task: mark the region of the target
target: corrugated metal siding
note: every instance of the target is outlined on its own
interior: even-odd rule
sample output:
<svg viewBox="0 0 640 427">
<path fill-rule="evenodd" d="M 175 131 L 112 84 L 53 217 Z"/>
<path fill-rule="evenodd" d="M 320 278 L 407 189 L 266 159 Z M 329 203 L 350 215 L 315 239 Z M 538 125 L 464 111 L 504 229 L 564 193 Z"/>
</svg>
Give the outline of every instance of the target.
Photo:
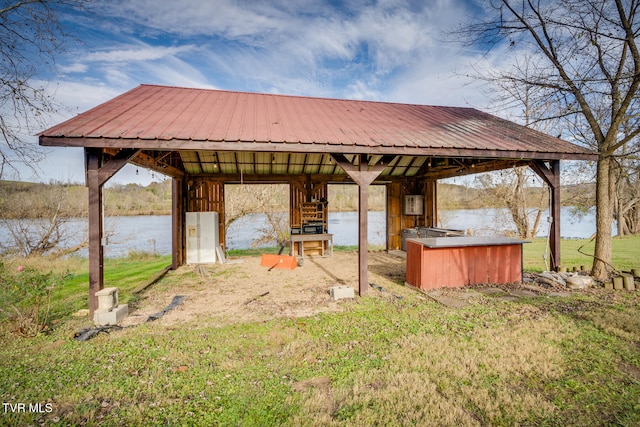
<svg viewBox="0 0 640 427">
<path fill-rule="evenodd" d="M 148 140 L 225 141 L 230 143 L 229 151 L 235 150 L 232 143 L 240 141 L 261 143 L 337 145 L 359 147 L 408 147 L 489 150 L 535 152 L 588 153 L 583 148 L 498 118 L 471 108 L 447 107 L 300 97 L 146 85 L 142 85 L 99 106 L 41 133 L 45 137 L 134 139 Z M 259 169 L 264 170 L 268 162 L 261 158 Z M 307 163 L 307 169 L 314 170 L 314 163 Z M 295 161 L 291 158 L 291 167 L 295 169 Z M 316 162 L 315 174 L 320 163 Z M 393 172 L 400 174 L 400 167 Z"/>
</svg>

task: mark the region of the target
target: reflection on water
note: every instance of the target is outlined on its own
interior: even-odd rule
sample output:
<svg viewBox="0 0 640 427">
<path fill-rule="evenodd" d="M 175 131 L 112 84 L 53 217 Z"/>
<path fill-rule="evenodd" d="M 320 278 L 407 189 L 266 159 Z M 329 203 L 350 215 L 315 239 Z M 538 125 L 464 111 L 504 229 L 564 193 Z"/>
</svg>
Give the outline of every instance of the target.
<svg viewBox="0 0 640 427">
<path fill-rule="evenodd" d="M 113 232 L 105 247 L 105 256 L 110 257 L 126 256 L 130 251 L 142 251 L 167 255 L 171 253 L 171 216 L 134 216 L 132 217 L 114 217 L 105 219 L 105 229 Z M 472 229 L 476 235 L 499 234 L 514 227 L 509 225 L 506 209 L 477 209 L 475 210 L 456 210 L 439 212 L 442 227 L 465 230 Z M 228 249 L 239 249 L 250 248 L 265 223 L 265 214 L 246 215 L 228 228 L 226 244 Z M 330 212 L 328 219 L 328 232 L 334 235 L 333 240 L 335 246 L 356 246 L 358 242 L 358 212 Z M 562 208 L 561 223 L 561 236 L 567 238 L 589 238 L 595 231 L 595 213 L 591 211 L 581 218 L 572 217 L 570 208 Z M 385 212 L 369 212 L 368 237 L 370 245 L 384 245 L 386 230 Z M 71 237 L 65 246 L 76 245 L 87 234 L 87 221 L 83 219 L 76 219 L 65 224 Z M 0 225 L 0 244 L 4 249 L 10 244 L 11 240 L 7 229 Z M 540 225 L 539 237 L 547 235 L 548 225 L 545 214 Z M 87 256 L 87 250 L 79 252 L 79 256 Z M 615 223 L 611 232 L 615 233 Z"/>
</svg>

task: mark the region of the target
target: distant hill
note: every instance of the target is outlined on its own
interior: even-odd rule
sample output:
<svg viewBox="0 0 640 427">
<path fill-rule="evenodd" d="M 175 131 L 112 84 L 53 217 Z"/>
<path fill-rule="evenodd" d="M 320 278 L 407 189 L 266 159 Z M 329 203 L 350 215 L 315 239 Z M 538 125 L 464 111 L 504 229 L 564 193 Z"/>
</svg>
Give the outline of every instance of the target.
<svg viewBox="0 0 640 427">
<path fill-rule="evenodd" d="M 51 209 L 51 205 L 60 206 L 60 215 L 67 217 L 82 217 L 87 216 L 88 198 L 88 190 L 84 185 L 76 184 L 54 183 L 49 184 L 12 181 L 0 181 L 0 218 L 38 218 L 48 216 Z M 105 215 L 158 215 L 171 213 L 171 180 L 161 182 L 155 182 L 145 187 L 135 184 L 108 186 L 104 191 Z"/>
<path fill-rule="evenodd" d="M 60 214 L 66 217 L 83 217 L 87 215 L 88 191 L 84 185 L 59 183 L 33 183 L 14 181 L 0 181 L 0 218 L 38 218 L 50 216 L 52 207 L 60 206 Z M 140 215 L 167 215 L 171 213 L 171 180 L 160 182 L 154 182 L 145 187 L 135 184 L 109 186 L 104 190 L 105 214 L 111 216 Z M 439 209 L 473 209 L 485 207 L 500 207 L 504 205 L 490 189 L 483 189 L 441 182 L 438 186 Z M 353 185 L 331 185 L 329 190 L 330 210 L 337 211 L 357 211 L 357 187 Z M 562 205 L 594 206 L 595 202 L 595 188 L 592 183 L 562 187 Z M 386 204 L 384 186 L 375 186 L 371 188 L 369 205 L 371 210 L 383 210 Z M 531 196 L 532 200 L 546 197 L 541 188 L 530 188 L 526 190 Z M 286 201 L 282 201 L 283 209 L 287 209 Z M 278 194 L 273 197 L 280 199 L 282 195 Z M 230 198 L 234 192 L 229 191 Z"/>
</svg>

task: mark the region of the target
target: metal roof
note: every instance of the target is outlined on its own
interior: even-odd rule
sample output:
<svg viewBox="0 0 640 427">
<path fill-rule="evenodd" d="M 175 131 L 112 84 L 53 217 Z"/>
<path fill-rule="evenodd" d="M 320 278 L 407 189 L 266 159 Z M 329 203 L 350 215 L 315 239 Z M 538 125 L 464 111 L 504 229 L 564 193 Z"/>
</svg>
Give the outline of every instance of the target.
<svg viewBox="0 0 640 427">
<path fill-rule="evenodd" d="M 322 160 L 330 153 L 364 153 L 376 155 L 392 154 L 407 156 L 407 163 L 415 156 L 442 156 L 528 159 L 594 159 L 594 153 L 584 148 L 472 108 L 434 106 L 319 98 L 147 85 L 141 85 L 90 110 L 40 133 L 40 145 L 118 148 L 131 148 L 180 151 L 186 167 L 190 163 L 218 165 L 238 164 L 239 160 L 228 156 L 252 156 L 256 170 L 277 162 L 275 156 L 264 153 L 287 153 L 287 161 L 301 162 L 320 173 L 321 168 L 331 167 L 331 160 Z M 314 159 L 298 157 L 297 153 L 315 154 Z"/>
</svg>

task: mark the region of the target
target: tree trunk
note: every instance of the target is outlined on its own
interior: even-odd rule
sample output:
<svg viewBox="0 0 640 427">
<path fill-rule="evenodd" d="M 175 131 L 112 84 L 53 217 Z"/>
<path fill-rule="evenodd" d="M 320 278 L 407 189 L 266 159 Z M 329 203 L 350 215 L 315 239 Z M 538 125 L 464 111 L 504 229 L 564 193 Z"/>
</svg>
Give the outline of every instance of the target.
<svg viewBox="0 0 640 427">
<path fill-rule="evenodd" d="M 612 241 L 611 228 L 613 220 L 614 185 L 615 179 L 612 167 L 612 159 L 607 156 L 601 156 L 598 161 L 597 166 L 596 209 L 596 232 L 594 260 L 592 270 L 592 275 L 599 280 L 608 280 L 611 271 L 612 251 Z"/>
</svg>

